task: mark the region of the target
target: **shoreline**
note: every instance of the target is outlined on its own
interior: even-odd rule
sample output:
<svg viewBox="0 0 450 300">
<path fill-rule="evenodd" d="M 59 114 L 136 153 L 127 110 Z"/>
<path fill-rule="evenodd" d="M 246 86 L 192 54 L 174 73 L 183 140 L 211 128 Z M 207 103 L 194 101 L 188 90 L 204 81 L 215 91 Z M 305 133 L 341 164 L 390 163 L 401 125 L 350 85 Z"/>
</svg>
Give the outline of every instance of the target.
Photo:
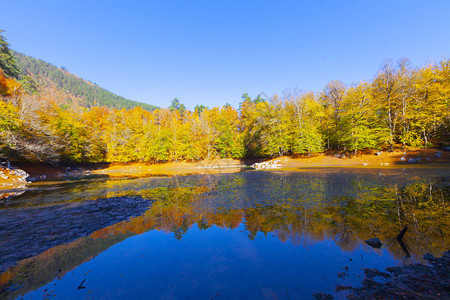
<svg viewBox="0 0 450 300">
<path fill-rule="evenodd" d="M 125 177 L 135 178 L 157 176 L 176 176 L 198 174 L 210 174 L 239 172 L 243 169 L 253 169 L 252 165 L 256 162 L 264 162 L 278 166 L 274 168 L 266 168 L 274 170 L 286 170 L 324 168 L 354 168 L 369 169 L 410 168 L 445 168 L 450 167 L 450 152 L 437 149 L 424 149 L 405 152 L 379 152 L 375 154 L 363 154 L 351 157 L 335 154 L 319 154 L 294 158 L 289 156 L 284 156 L 272 159 L 250 159 L 246 160 L 230 159 L 213 159 L 194 162 L 169 162 L 153 164 L 137 162 L 131 163 L 122 163 L 82 164 L 71 167 L 22 162 L 15 164 L 18 168 L 0 168 L 3 175 L 0 179 L 0 190 L 26 189 L 28 184 L 32 182 L 43 182 L 51 180 L 60 181 L 78 177 L 82 178 L 91 175 L 104 175 L 112 178 Z M 14 174 L 18 170 L 23 170 L 29 175 L 28 182 Z"/>
<path fill-rule="evenodd" d="M 321 154 L 296 158 L 285 156 L 272 159 L 263 159 L 239 160 L 227 159 L 207 160 L 196 162 L 173 162 L 158 164 L 135 163 L 123 164 L 115 164 L 103 169 L 94 170 L 89 172 L 91 174 L 101 174 L 113 177 L 127 176 L 134 177 L 140 177 L 160 175 L 170 176 L 196 174 L 215 173 L 226 173 L 237 172 L 244 168 L 252 168 L 253 163 L 258 162 L 267 162 L 272 165 L 279 164 L 278 168 L 268 168 L 266 169 L 279 170 L 308 169 L 317 168 L 406 168 L 450 167 L 450 152 L 446 152 L 434 149 L 426 149 L 406 152 L 382 152 L 378 155 L 374 154 L 364 154 L 352 157 L 335 157 L 338 155 Z M 412 163 L 407 160 L 420 158 L 420 160 Z M 440 153 L 440 157 L 436 157 L 436 153 Z"/>
</svg>

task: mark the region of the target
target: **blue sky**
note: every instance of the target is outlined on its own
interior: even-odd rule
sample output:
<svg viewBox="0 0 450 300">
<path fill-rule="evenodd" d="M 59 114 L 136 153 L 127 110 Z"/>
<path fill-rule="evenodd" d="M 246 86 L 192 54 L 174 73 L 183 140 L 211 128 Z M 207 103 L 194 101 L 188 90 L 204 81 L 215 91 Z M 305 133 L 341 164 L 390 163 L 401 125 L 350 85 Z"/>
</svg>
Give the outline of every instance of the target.
<svg viewBox="0 0 450 300">
<path fill-rule="evenodd" d="M 409 58 L 415 67 L 438 61 L 450 55 L 450 0 L 368 1 L 284 1 L 280 0 L 238 1 L 233 0 L 185 1 L 161 1 L 15 0 L 2 0 L 0 25 L 13 49 L 59 66 L 65 66 L 70 72 L 92 81 L 113 92 L 130 99 L 165 107 L 177 96 L 189 109 L 200 103 L 210 107 L 229 103 L 237 107 L 243 93 L 248 92 L 253 98 L 262 91 L 270 96 L 286 89 L 297 89 L 305 91 L 321 91 L 329 80 L 339 79 L 348 84 L 373 78 L 385 59 Z"/>
</svg>

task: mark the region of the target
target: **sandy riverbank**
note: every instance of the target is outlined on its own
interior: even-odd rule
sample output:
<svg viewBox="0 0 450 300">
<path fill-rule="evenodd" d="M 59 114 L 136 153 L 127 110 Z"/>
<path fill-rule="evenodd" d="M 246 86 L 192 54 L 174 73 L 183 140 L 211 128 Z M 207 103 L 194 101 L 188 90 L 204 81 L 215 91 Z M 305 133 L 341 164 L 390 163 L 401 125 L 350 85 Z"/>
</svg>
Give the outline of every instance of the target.
<svg viewBox="0 0 450 300">
<path fill-rule="evenodd" d="M 114 177 L 125 177 L 129 176 L 134 177 L 159 176 L 171 176 L 195 174 L 222 173 L 230 173 L 239 171 L 242 168 L 246 166 L 245 162 L 239 160 L 227 159 L 218 159 L 216 160 L 205 160 L 197 162 L 175 162 L 156 164 L 137 163 L 125 164 L 112 164 L 106 168 L 90 171 L 93 174 L 102 174 Z"/>
<path fill-rule="evenodd" d="M 391 167 L 402 166 L 400 167 L 431 166 L 448 162 L 450 162 L 450 152 L 446 152 L 434 149 L 424 149 L 404 152 L 400 151 L 394 152 L 381 152 L 377 155 L 375 154 L 371 155 L 367 154 L 350 157 L 344 156 L 320 154 L 312 156 L 306 156 L 298 158 L 284 157 L 278 158 L 283 168 L 308 168 L 331 167 L 353 167 L 370 168 Z M 409 162 L 410 159 L 414 159 L 414 162 Z"/>
<path fill-rule="evenodd" d="M 395 167 L 412 167 L 441 165 L 446 162 L 450 162 L 450 153 L 432 149 L 405 152 L 382 152 L 378 154 L 353 156 L 352 158 L 332 155 L 321 154 L 296 158 L 292 158 L 287 156 L 277 158 L 268 161 L 278 160 L 282 168 L 311 168 L 334 167 L 378 168 Z M 250 161 L 244 161 L 228 159 L 220 159 L 216 160 L 208 160 L 192 163 L 186 162 L 155 164 L 144 164 L 140 163 L 112 165 L 103 169 L 93 171 L 90 173 L 108 175 L 112 177 L 123 176 L 131 176 L 162 175 L 169 176 L 195 174 L 237 172 L 243 167 L 249 166 L 255 162 L 254 160 Z M 412 163 L 407 160 L 420 158 L 420 160 Z"/>
<path fill-rule="evenodd" d="M 69 167 L 21 163 L 17 166 L 28 173 L 33 181 L 48 180 L 63 180 L 72 176 L 97 175 L 103 175 L 111 177 L 137 177 L 160 176 L 170 176 L 198 174 L 230 173 L 239 171 L 243 168 L 251 165 L 258 160 L 213 159 L 196 162 L 175 162 L 155 164 L 143 163 L 107 164 L 93 166 L 85 166 Z M 285 156 L 267 161 L 278 160 L 282 169 L 303 168 L 344 167 L 363 168 L 420 167 L 446 166 L 450 161 L 450 152 L 437 149 L 423 149 L 410 151 L 382 152 L 377 154 L 364 154 L 350 157 L 333 154 L 320 154 L 295 158 Z M 25 187 L 26 182 L 18 177 L 14 172 L 16 171 L 1 167 L 0 189 L 9 189 Z M 416 162 L 408 162 L 413 158 Z"/>
</svg>

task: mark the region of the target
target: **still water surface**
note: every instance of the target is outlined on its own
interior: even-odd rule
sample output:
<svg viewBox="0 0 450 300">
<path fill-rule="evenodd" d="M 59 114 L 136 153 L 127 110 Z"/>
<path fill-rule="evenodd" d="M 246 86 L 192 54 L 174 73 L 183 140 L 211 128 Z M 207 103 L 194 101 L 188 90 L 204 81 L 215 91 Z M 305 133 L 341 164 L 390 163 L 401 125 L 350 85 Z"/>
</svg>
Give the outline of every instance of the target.
<svg viewBox="0 0 450 300">
<path fill-rule="evenodd" d="M 35 185 L 35 190 L 3 198 L 0 207 L 0 298 L 53 299 L 296 299 L 312 298 L 313 293 L 322 292 L 341 298 L 350 292 L 344 288 L 360 286 L 365 268 L 383 268 L 421 261 L 423 254 L 430 253 L 439 256 L 448 249 L 450 183 L 448 169 L 311 169 L 290 171 L 249 171 L 230 174 L 196 175 L 178 177 L 113 180 L 95 179 L 66 183 Z M 383 244 L 379 250 L 371 247 L 363 241 L 377 236 Z M 407 225 L 403 249 L 394 237 Z"/>
</svg>

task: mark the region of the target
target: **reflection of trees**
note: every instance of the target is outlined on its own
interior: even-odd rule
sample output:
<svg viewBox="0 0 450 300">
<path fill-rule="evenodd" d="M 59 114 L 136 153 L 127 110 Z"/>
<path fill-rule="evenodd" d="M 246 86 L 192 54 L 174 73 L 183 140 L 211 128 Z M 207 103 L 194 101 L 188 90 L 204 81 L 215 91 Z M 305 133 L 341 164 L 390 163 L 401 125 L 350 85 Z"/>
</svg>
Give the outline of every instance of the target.
<svg viewBox="0 0 450 300">
<path fill-rule="evenodd" d="M 394 238 L 404 226 L 409 225 L 408 233 L 405 237 L 407 244 L 411 245 L 411 253 L 416 258 L 421 257 L 426 251 L 438 255 L 449 247 L 445 238 L 448 233 L 448 222 L 446 216 L 449 211 L 448 204 L 449 194 L 448 187 L 432 180 L 412 179 L 404 178 L 395 180 L 391 177 L 332 173 L 319 176 L 314 174 L 266 173 L 253 172 L 242 175 L 227 175 L 220 178 L 213 186 L 181 187 L 146 190 L 146 197 L 158 199 L 143 216 L 133 219 L 130 224 L 142 218 L 147 221 L 138 222 L 154 229 L 172 232 L 179 238 L 195 223 L 201 230 L 214 226 L 222 228 L 236 228 L 242 223 L 251 239 L 259 233 L 265 234 L 272 232 L 282 241 L 290 241 L 297 244 L 312 243 L 326 239 L 333 239 L 342 249 L 351 251 L 362 241 L 375 236 L 379 237 L 396 257 L 403 257 L 404 253 Z M 138 229 L 135 233 L 144 232 Z M 334 192 L 329 188 L 332 184 Z"/>
<path fill-rule="evenodd" d="M 330 238 L 344 250 L 351 251 L 365 240 L 375 236 L 379 237 L 391 253 L 398 258 L 404 257 L 405 253 L 395 238 L 403 226 L 408 226 L 405 241 L 413 258 L 418 260 L 426 251 L 438 256 L 449 247 L 447 239 L 449 227 L 448 217 L 449 212 L 448 201 L 450 197 L 448 186 L 436 179 L 388 177 L 375 174 L 329 174 L 249 172 L 245 173 L 219 176 L 214 180 L 200 176 L 156 183 L 144 180 L 131 182 L 123 181 L 106 183 L 109 197 L 126 196 L 139 196 L 143 198 L 156 200 L 143 215 L 96 231 L 88 237 L 80 239 L 61 248 L 55 247 L 45 254 L 45 269 L 66 271 L 107 248 L 102 248 L 97 245 L 112 245 L 129 236 L 155 229 L 174 234 L 175 238 L 180 239 L 195 223 L 200 230 L 206 230 L 212 226 L 233 229 L 241 225 L 248 231 L 248 236 L 251 240 L 259 233 L 265 234 L 272 233 L 282 242 L 289 241 L 295 244 L 306 245 Z M 30 262 L 26 260 L 2 275 L 2 282 L 8 286 L 12 283 L 23 282 L 24 268 Z M 83 245 L 80 251 L 82 258 L 72 260 L 69 248 L 78 243 Z M 48 281 L 56 275 L 42 276 L 37 270 L 35 276 Z M 67 261 L 62 266 L 59 257 L 66 257 Z M 27 268 L 28 280 L 33 280 Z M 38 256 L 34 260 L 38 262 L 43 259 Z"/>
</svg>

